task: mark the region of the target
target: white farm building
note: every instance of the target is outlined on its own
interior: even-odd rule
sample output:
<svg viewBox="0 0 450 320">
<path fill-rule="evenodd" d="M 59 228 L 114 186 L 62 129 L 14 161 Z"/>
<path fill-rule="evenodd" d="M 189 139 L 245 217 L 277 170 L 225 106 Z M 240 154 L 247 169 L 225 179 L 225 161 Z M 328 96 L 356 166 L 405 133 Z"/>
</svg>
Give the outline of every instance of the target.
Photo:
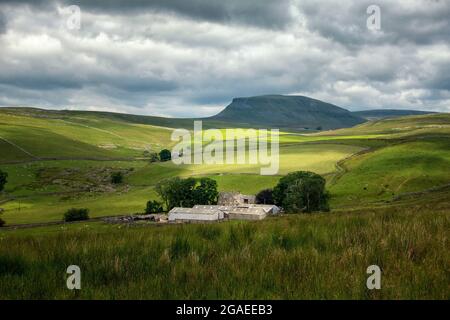
<svg viewBox="0 0 450 320">
<path fill-rule="evenodd" d="M 187 208 L 177 207 L 172 209 L 169 213 L 169 221 L 173 222 L 177 221 L 184 222 L 207 221 L 218 221 L 226 219 L 233 220 L 261 220 L 265 218 L 269 215 L 277 214 L 280 210 L 276 205 L 265 205 L 251 204 L 249 205 L 232 206 L 210 205 L 197 205 L 192 208 Z"/>
<path fill-rule="evenodd" d="M 224 212 L 215 208 L 190 208 L 176 207 L 169 211 L 169 218 L 168 216 L 169 221 L 216 221 L 224 219 Z"/>
</svg>

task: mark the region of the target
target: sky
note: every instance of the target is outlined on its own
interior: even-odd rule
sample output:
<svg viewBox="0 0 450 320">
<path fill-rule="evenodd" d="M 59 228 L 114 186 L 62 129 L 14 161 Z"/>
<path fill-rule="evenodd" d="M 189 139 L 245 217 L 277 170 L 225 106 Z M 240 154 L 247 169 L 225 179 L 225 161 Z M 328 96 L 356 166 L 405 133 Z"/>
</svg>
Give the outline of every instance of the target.
<svg viewBox="0 0 450 320">
<path fill-rule="evenodd" d="M 127 0 L 46 1 L 0 0 L 0 106 L 23 106 L 53 109 L 98 110 L 172 117 L 198 117 L 214 115 L 230 103 L 233 98 L 269 94 L 305 95 L 352 110 L 391 108 L 450 112 L 450 0 L 372 0 L 368 1 L 286 0 L 271 1 L 257 0 Z M 369 5 L 376 5 L 379 10 L 379 20 L 375 9 L 368 10 Z"/>
</svg>

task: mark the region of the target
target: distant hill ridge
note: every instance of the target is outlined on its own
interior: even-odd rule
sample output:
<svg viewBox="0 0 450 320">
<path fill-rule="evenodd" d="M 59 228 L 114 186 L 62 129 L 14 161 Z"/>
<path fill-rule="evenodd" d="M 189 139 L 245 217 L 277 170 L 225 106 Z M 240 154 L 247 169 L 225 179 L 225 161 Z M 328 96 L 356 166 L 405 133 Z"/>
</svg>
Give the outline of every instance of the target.
<svg viewBox="0 0 450 320">
<path fill-rule="evenodd" d="M 228 106 L 216 115 L 205 118 L 169 118 L 109 112 L 95 111 L 48 110 L 33 108 L 18 107 L 14 108 L 1 108 L 5 111 L 39 117 L 60 118 L 70 117 L 76 115 L 95 115 L 126 122 L 176 128 L 183 128 L 192 129 L 194 120 L 202 120 L 204 128 L 248 127 L 261 128 L 275 128 L 295 130 L 324 130 L 353 127 L 369 120 L 409 115 L 420 115 L 432 112 L 409 110 L 369 110 L 352 112 L 338 106 L 305 96 L 283 95 L 264 95 L 260 96 L 235 98 Z"/>
<path fill-rule="evenodd" d="M 335 105 L 304 96 L 265 95 L 253 97 L 235 98 L 222 112 L 208 119 L 219 121 L 243 123 L 256 126 L 276 127 L 298 129 L 315 129 L 320 127 L 322 129 L 331 129 L 349 127 L 359 124 L 366 121 L 364 118 L 354 115 L 349 111 Z"/>
<path fill-rule="evenodd" d="M 351 112 L 354 114 L 368 120 L 375 120 L 387 118 L 391 117 L 395 117 L 415 115 L 418 115 L 431 114 L 436 112 L 421 111 L 415 110 L 386 109 L 376 109 L 372 110 L 367 110 Z"/>
</svg>

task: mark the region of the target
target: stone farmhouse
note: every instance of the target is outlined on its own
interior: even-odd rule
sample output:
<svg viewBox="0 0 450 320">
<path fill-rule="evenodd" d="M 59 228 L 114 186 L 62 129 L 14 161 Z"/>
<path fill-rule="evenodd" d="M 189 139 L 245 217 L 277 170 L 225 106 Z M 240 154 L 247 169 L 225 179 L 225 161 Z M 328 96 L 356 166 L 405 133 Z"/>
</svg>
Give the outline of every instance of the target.
<svg viewBox="0 0 450 320">
<path fill-rule="evenodd" d="M 169 222 L 208 222 L 226 220 L 261 220 L 272 214 L 278 214 L 280 210 L 276 205 L 267 205 L 255 204 L 255 197 L 253 196 L 244 195 L 234 192 L 229 192 L 225 193 L 220 193 L 218 203 L 217 205 L 196 205 L 192 208 L 174 207 L 169 213 Z"/>
<path fill-rule="evenodd" d="M 220 192 L 219 194 L 218 201 L 218 205 L 229 206 L 236 206 L 248 204 L 255 204 L 255 196 L 253 195 L 245 195 L 241 194 L 238 192 Z"/>
</svg>

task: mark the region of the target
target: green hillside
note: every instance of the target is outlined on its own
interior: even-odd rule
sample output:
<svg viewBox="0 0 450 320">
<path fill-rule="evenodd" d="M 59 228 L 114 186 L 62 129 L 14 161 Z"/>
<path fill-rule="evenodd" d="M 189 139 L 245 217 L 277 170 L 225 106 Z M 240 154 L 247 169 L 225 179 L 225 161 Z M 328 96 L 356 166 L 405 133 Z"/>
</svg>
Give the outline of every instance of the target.
<svg viewBox="0 0 450 320">
<path fill-rule="evenodd" d="M 352 206 L 371 206 L 389 201 L 405 193 L 431 189 L 450 183 L 450 144 L 450 114 L 422 115 L 372 121 L 349 128 L 310 134 L 280 132 L 280 170 L 278 176 L 259 176 L 260 167 L 256 165 L 186 165 L 178 166 L 172 163 L 150 163 L 144 152 L 170 148 L 175 142 L 170 140 L 171 129 L 150 125 L 135 123 L 95 112 L 49 112 L 36 109 L 0 109 L 0 169 L 9 173 L 9 181 L 4 192 L 0 196 L 0 208 L 5 209 L 2 217 L 10 224 L 52 221 L 60 220 L 63 212 L 70 207 L 89 207 L 92 217 L 142 212 L 147 200 L 157 198 L 152 188 L 163 179 L 176 176 L 210 176 L 218 181 L 220 190 L 238 190 L 244 193 L 254 194 L 262 189 L 274 186 L 281 175 L 298 170 L 310 170 L 326 176 L 331 197 L 331 204 L 334 209 Z M 125 176 L 125 184 L 115 187 L 108 181 L 110 173 L 116 170 L 122 171 Z"/>
<path fill-rule="evenodd" d="M 368 110 L 356 111 L 352 112 L 353 114 L 368 120 L 375 120 L 387 118 L 407 116 L 414 115 L 418 115 L 431 114 L 435 112 L 420 111 L 416 110 L 410 110 L 388 109 L 376 109 L 374 110 Z"/>
<path fill-rule="evenodd" d="M 138 157 L 142 157 L 144 151 L 159 151 L 162 147 L 171 145 L 169 129 L 155 126 L 136 124 L 112 119 L 94 114 L 87 113 L 83 115 L 68 115 L 64 113 L 43 111 L 36 109 L 23 110 L 19 109 L 0 109 L 0 143 L 6 148 L 12 150 L 0 158 L 0 163 L 19 161 L 30 159 L 106 159 Z"/>
</svg>

